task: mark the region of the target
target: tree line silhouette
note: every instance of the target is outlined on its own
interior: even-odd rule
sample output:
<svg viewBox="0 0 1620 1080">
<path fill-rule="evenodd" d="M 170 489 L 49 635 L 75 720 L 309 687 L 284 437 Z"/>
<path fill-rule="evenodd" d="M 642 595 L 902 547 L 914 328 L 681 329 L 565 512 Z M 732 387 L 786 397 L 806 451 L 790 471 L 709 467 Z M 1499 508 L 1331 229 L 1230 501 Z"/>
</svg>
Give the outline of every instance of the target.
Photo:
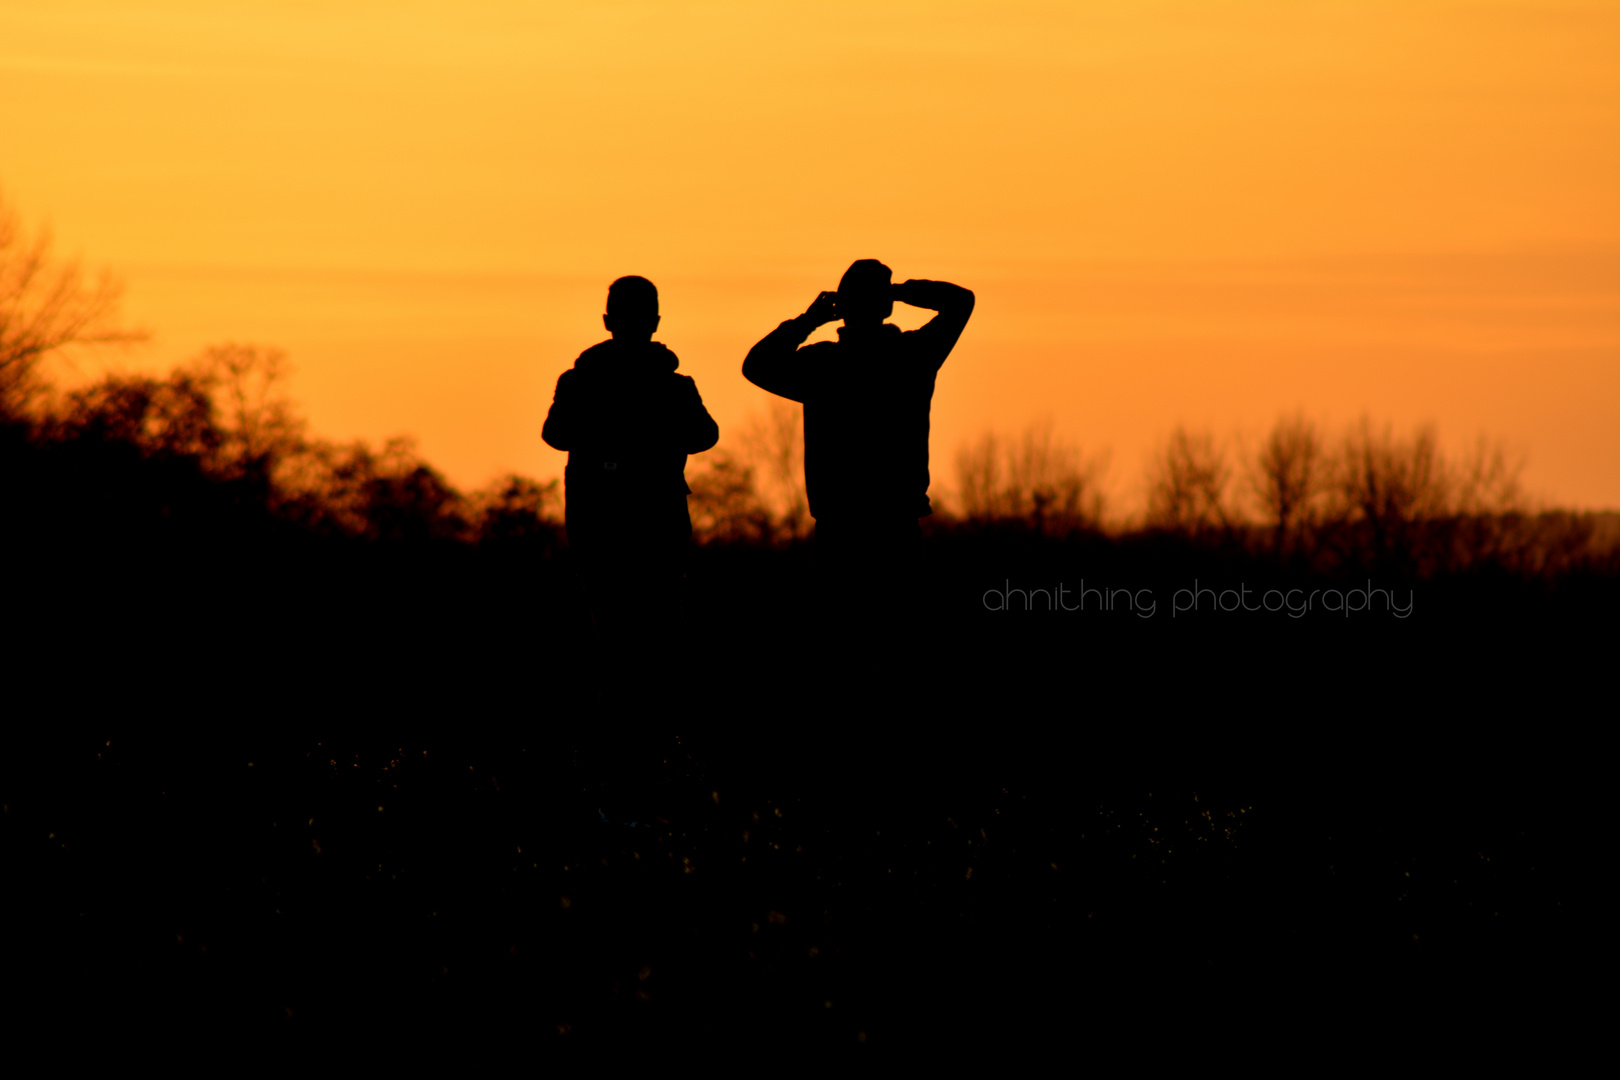
<svg viewBox="0 0 1620 1080">
<path fill-rule="evenodd" d="M 1613 538 L 1604 515 L 1536 507 L 1524 492 L 1517 467 L 1500 446 L 1482 441 L 1460 460 L 1446 456 L 1429 426 L 1400 437 L 1363 419 L 1332 439 L 1302 416 L 1285 417 L 1248 453 L 1179 427 L 1160 446 L 1146 476 L 1146 513 L 1136 520 L 1110 518 L 1105 457 L 1087 458 L 1044 423 L 1012 439 L 988 433 L 955 455 L 955 485 L 929 523 L 930 532 L 1027 534 L 1048 537 L 1174 538 L 1194 548 L 1269 555 L 1298 570 L 1385 569 L 1423 577 L 1480 568 L 1540 577 L 1613 565 Z M 166 377 L 115 375 L 65 393 L 34 386 L 26 409 L 14 397 L 3 414 L 15 520 L 134 540 L 155 528 L 176 539 L 189 528 L 386 543 L 522 544 L 546 558 L 564 545 L 559 485 L 510 473 L 473 492 L 461 492 L 417 453 L 410 438 L 392 438 L 381 447 L 313 438 L 285 395 L 286 356 L 278 350 L 232 344 L 213 347 Z M 694 538 L 700 545 L 793 545 L 811 533 L 803 491 L 801 409 L 779 404 L 750 423 L 734 449 L 721 448 L 704 460 L 691 477 Z"/>
<path fill-rule="evenodd" d="M 157 647 L 133 628 L 153 621 L 193 635 L 201 614 L 283 650 L 313 623 L 337 651 L 360 649 L 399 669 L 434 652 L 574 656 L 590 625 L 569 555 L 559 484 L 508 474 L 473 492 L 459 491 L 405 440 L 339 443 L 312 435 L 286 395 L 287 358 L 275 349 L 231 344 L 212 347 L 166 376 L 112 374 L 64 391 L 47 374 L 46 361 L 87 347 L 141 339 L 116 321 L 116 289 L 51 263 L 42 244 L 23 244 L 13 216 L 0 232 L 0 445 L 8 526 L 2 542 L 7 565 L 25 569 L 13 617 L 129 649 Z M 930 632 L 964 655 L 995 656 L 1018 640 L 978 602 L 987 588 L 1085 578 L 1168 593 L 1198 574 L 1267 586 L 1345 583 L 1375 574 L 1383 586 L 1429 584 L 1427 616 L 1501 614 L 1556 600 L 1573 628 L 1612 595 L 1620 566 L 1613 516 L 1542 508 L 1523 492 L 1520 462 L 1487 441 L 1462 456 L 1447 455 L 1429 427 L 1401 435 L 1364 419 L 1333 435 L 1301 415 L 1283 418 L 1256 444 L 1178 428 L 1162 444 L 1143 481 L 1145 513 L 1121 513 L 1106 482 L 1109 462 L 1037 424 L 1015 439 L 988 433 L 955 454 L 953 481 L 923 523 Z M 767 623 L 802 636 L 794 615 L 808 603 L 811 521 L 804 487 L 802 407 L 778 401 L 689 470 L 694 545 L 683 596 L 689 632 L 670 647 L 680 653 L 701 642 L 738 641 L 741 650 L 762 647 L 746 628 Z M 228 667 L 249 671 L 252 653 L 238 649 Z M 1039 646 L 1070 647 L 1077 627 Z M 338 626 L 371 628 L 347 641 Z M 198 645 L 223 654 L 227 637 Z M 740 661 L 727 677 L 752 677 Z M 569 695 L 557 679 L 546 693 Z"/>
</svg>

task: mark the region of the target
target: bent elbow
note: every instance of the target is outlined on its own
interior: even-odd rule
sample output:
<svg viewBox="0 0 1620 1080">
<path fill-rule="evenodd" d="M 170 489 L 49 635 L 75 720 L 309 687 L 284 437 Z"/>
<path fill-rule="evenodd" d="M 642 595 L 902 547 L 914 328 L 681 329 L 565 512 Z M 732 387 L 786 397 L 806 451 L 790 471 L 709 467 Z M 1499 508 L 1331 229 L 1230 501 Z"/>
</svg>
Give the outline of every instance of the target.
<svg viewBox="0 0 1620 1080">
<path fill-rule="evenodd" d="M 769 383 L 773 382 L 774 369 L 779 369 L 781 356 L 777 344 L 768 336 L 750 350 L 743 361 L 742 370 L 743 377 L 760 388 L 770 390 Z"/>
</svg>

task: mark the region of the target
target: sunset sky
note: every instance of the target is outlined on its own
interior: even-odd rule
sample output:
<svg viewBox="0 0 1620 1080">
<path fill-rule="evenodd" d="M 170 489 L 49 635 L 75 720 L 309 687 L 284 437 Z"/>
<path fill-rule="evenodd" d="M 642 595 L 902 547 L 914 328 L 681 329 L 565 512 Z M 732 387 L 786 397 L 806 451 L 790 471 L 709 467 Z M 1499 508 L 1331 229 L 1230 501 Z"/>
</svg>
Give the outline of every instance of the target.
<svg viewBox="0 0 1620 1080">
<path fill-rule="evenodd" d="M 747 348 L 863 257 L 974 289 L 979 309 L 940 378 L 934 406 L 934 490 L 949 497 L 955 448 L 987 429 L 1012 434 L 1043 418 L 1090 453 L 1111 451 L 1110 488 L 1119 507 L 1134 505 L 1146 456 L 1176 424 L 1254 437 L 1281 413 L 1302 410 L 1333 428 L 1365 414 L 1401 428 L 1432 421 L 1453 448 L 1486 433 L 1528 453 L 1527 485 L 1554 503 L 1620 509 L 1620 3 L 1225 0 L 1102 2 L 663 2 L 7 0 L 0 10 L 0 194 L 30 227 L 50 226 L 59 249 L 124 280 L 126 317 L 154 331 L 152 344 L 105 363 L 157 372 L 222 341 L 278 346 L 291 355 L 293 395 L 318 435 L 342 439 L 408 434 L 455 483 L 476 488 L 503 471 L 559 476 L 564 460 L 538 437 L 557 376 L 598 339 L 606 284 L 623 273 L 649 276 L 663 294 L 662 332 L 729 439 L 771 400 L 739 376 Z"/>
</svg>

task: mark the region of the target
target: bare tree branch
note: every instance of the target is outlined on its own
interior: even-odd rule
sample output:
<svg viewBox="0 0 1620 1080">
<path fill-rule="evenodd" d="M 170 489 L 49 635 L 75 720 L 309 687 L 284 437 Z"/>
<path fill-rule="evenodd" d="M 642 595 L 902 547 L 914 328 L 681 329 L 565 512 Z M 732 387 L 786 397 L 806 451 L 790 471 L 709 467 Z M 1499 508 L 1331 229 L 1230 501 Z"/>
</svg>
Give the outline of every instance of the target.
<svg viewBox="0 0 1620 1080">
<path fill-rule="evenodd" d="M 121 287 L 106 271 L 90 282 L 76 261 L 55 262 L 50 255 L 51 237 L 44 229 L 30 243 L 24 236 L 15 212 L 0 202 L 0 416 L 19 416 L 42 388 L 38 369 L 45 358 L 73 347 L 136 343 L 149 337 L 144 331 L 122 327 L 116 319 Z"/>
</svg>

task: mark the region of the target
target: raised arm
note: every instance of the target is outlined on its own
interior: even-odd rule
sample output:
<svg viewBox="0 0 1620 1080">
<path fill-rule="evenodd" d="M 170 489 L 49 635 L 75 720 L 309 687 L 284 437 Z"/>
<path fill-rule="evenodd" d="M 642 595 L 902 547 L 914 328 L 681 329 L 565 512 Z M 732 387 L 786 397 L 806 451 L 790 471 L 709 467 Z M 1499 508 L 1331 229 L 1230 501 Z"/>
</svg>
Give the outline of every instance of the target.
<svg viewBox="0 0 1620 1080">
<path fill-rule="evenodd" d="M 926 344 L 934 367 L 941 365 L 958 340 L 974 309 L 975 297 L 971 291 L 947 282 L 913 279 L 893 286 L 893 299 L 909 305 L 938 312 L 936 316 L 914 333 Z"/>
<path fill-rule="evenodd" d="M 805 399 L 805 375 L 796 355 L 800 345 L 820 326 L 837 318 L 835 293 L 822 292 L 803 315 L 784 322 L 751 349 L 743 364 L 742 373 L 749 381 L 771 393 L 802 403 Z"/>
</svg>

